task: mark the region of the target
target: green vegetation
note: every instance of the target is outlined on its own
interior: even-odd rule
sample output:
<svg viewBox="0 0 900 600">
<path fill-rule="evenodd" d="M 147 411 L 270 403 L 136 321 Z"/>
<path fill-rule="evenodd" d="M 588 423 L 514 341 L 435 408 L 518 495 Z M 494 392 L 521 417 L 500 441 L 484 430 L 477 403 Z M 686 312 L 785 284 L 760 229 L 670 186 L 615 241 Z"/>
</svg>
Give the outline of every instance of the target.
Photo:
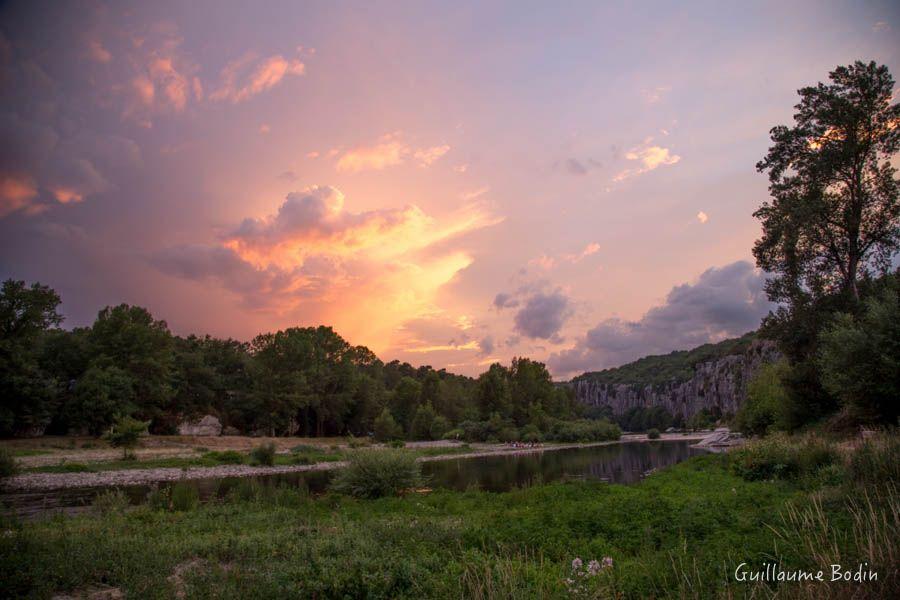
<svg viewBox="0 0 900 600">
<path fill-rule="evenodd" d="M 647 356 L 617 368 L 612 368 L 597 372 L 587 372 L 572 381 L 586 380 L 605 385 L 627 384 L 642 387 L 649 385 L 658 386 L 686 381 L 693 376 L 695 364 L 717 360 L 726 356 L 745 353 L 756 337 L 756 333 L 749 333 L 739 338 L 730 339 L 714 344 L 705 344 L 691 350 L 672 352 L 666 355 Z"/>
<path fill-rule="evenodd" d="M 126 416 L 119 418 L 105 436 L 110 445 L 114 447 L 119 447 L 123 449 L 123 459 L 133 459 L 131 452 L 137 445 L 141 436 L 146 433 L 148 424 Z"/>
<path fill-rule="evenodd" d="M 359 498 L 377 498 L 399 494 L 422 485 L 421 468 L 414 455 L 406 452 L 391 450 L 367 450 L 353 452 L 348 459 L 349 465 L 338 472 L 332 485 L 332 490 Z"/>
<path fill-rule="evenodd" d="M 14 475 L 18 472 L 19 468 L 12 452 L 6 448 L 0 448 L 0 477 L 8 477 Z"/>
<path fill-rule="evenodd" d="M 92 327 L 60 330 L 59 295 L 45 286 L 8 280 L 0 293 L 0 437 L 87 432 L 97 436 L 112 427 L 121 415 L 147 422 L 151 434 L 173 434 L 182 420 L 212 413 L 226 426 L 244 434 L 370 437 L 383 441 L 395 439 L 437 440 L 463 421 L 487 421 L 497 414 L 509 430 L 532 423 L 545 432 L 548 419 L 578 419 L 582 410 L 569 389 L 555 386 L 544 364 L 516 357 L 508 367 L 496 363 L 477 379 L 398 362 L 384 363 L 365 347 L 350 345 L 329 327 L 294 328 L 258 335 L 249 343 L 194 336 L 183 338 L 171 334 L 165 321 L 154 318 L 145 308 L 123 304 L 102 309 Z"/>
<path fill-rule="evenodd" d="M 652 440 L 659 439 L 661 436 L 659 429 L 652 428 L 647 431 L 647 437 Z"/>
<path fill-rule="evenodd" d="M 748 383 L 746 400 L 735 416 L 734 423 L 735 428 L 748 435 L 762 435 L 774 431 L 789 431 L 796 420 L 790 411 L 791 399 L 782 381 L 789 372 L 789 365 L 784 361 L 774 364 L 764 365 Z"/>
<path fill-rule="evenodd" d="M 779 589 L 790 597 L 845 597 L 864 590 L 869 597 L 893 597 L 900 589 L 895 565 L 900 531 L 898 495 L 866 486 L 849 475 L 856 453 L 815 470 L 847 471 L 848 476 L 747 481 L 733 472 L 728 455 L 703 455 L 655 474 L 634 487 L 583 482 L 552 484 L 503 493 L 441 491 L 367 499 L 332 493 L 315 499 L 300 491 L 242 482 L 224 500 L 198 506 L 190 501 L 177 508 L 169 493 L 153 492 L 145 505 L 122 511 L 47 519 L 24 524 L 6 521 L 0 543 L 0 578 L 8 595 L 46 596 L 104 585 L 120 588 L 128 596 L 302 597 L 439 598 L 572 597 L 565 580 L 572 577 L 573 561 L 612 560 L 595 576 L 581 578 L 588 597 L 767 597 Z M 879 581 L 863 583 L 736 583 L 733 573 L 739 563 L 759 564 L 776 560 L 784 570 L 866 562 L 879 573 Z M 877 438 L 871 448 L 885 448 L 885 438 Z M 803 439 L 784 438 L 784 444 L 804 444 Z M 898 481 L 881 479 L 881 485 L 896 485 Z M 403 483 L 390 490 L 414 487 Z"/>
<path fill-rule="evenodd" d="M 276 451 L 276 447 L 274 443 L 260 444 L 250 452 L 250 456 L 254 464 L 265 466 L 273 466 L 275 463 Z"/>
</svg>

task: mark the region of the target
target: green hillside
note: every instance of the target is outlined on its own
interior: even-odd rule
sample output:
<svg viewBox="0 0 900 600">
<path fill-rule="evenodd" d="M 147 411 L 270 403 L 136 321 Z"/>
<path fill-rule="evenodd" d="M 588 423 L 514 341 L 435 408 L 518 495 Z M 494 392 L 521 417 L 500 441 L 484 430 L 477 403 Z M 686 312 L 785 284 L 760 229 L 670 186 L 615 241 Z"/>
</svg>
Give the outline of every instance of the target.
<svg viewBox="0 0 900 600">
<path fill-rule="evenodd" d="M 718 359 L 725 356 L 744 353 L 756 337 L 756 332 L 750 332 L 739 338 L 728 339 L 714 344 L 706 344 L 687 351 L 674 351 L 668 354 L 648 356 L 618 367 L 599 371 L 585 373 L 573 379 L 573 383 L 582 380 L 590 380 L 598 383 L 611 384 L 657 385 L 688 380 L 693 374 L 695 364 Z"/>
</svg>

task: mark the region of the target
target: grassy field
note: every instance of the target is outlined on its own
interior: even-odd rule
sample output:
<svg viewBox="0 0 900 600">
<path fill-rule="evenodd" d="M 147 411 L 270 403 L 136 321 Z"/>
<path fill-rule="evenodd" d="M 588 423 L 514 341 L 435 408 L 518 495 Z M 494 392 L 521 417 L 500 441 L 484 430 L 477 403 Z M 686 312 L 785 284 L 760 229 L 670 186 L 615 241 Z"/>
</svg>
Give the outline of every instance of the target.
<svg viewBox="0 0 900 600">
<path fill-rule="evenodd" d="M 746 597 L 767 597 L 777 590 L 780 597 L 888 597 L 897 591 L 897 540 L 900 536 L 896 482 L 881 476 L 897 453 L 893 443 L 894 456 L 875 453 L 835 462 L 802 448 L 785 458 L 775 446 L 739 456 L 704 455 L 663 471 L 634 486 L 579 482 L 539 486 L 500 494 L 475 491 L 410 494 L 400 498 L 358 500 L 332 493 L 314 499 L 294 489 L 270 489 L 248 481 L 219 504 L 197 505 L 188 497 L 178 510 L 122 506 L 113 495 L 99 502 L 95 514 L 22 523 L 5 521 L 0 539 L 0 588 L 6 596 L 48 597 L 55 593 L 123 592 L 129 598 L 265 598 L 282 597 L 315 598 Z M 782 568 L 826 568 L 829 560 L 848 566 L 866 561 L 882 575 L 879 582 L 772 585 L 736 582 L 733 571 L 742 562 L 758 565 L 776 560 Z M 772 460 L 798 466 L 773 478 L 764 476 Z M 583 565 L 573 572 L 572 560 L 579 558 Z M 875 480 L 859 474 L 875 471 Z"/>
</svg>

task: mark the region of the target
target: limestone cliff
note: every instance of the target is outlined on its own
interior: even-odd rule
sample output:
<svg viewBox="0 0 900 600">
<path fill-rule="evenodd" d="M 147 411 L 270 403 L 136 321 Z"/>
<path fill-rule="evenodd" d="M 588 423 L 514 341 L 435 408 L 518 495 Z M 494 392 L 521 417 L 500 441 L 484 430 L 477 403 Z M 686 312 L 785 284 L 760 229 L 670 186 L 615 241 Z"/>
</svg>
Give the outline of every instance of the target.
<svg viewBox="0 0 900 600">
<path fill-rule="evenodd" d="M 763 364 L 778 360 L 780 355 L 772 342 L 745 337 L 719 349 L 721 355 L 709 358 L 710 352 L 691 351 L 662 357 L 652 357 L 641 361 L 655 360 L 664 368 L 666 360 L 679 361 L 679 372 L 669 380 L 661 381 L 659 377 L 646 377 L 647 366 L 629 371 L 629 366 L 581 375 L 572 381 L 578 400 L 586 404 L 598 406 L 609 405 L 616 416 L 634 407 L 664 406 L 672 415 L 682 415 L 686 420 L 703 408 L 722 414 L 735 413 L 744 401 L 747 383 Z M 716 349 L 716 344 L 703 347 Z M 629 382 L 629 373 L 635 373 Z"/>
</svg>

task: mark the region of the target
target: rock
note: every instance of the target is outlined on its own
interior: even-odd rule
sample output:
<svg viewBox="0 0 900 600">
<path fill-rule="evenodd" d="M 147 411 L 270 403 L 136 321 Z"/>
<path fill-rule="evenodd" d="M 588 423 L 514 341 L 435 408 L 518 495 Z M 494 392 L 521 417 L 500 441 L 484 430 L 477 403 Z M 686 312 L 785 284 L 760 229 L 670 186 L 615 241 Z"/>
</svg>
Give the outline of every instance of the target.
<svg viewBox="0 0 900 600">
<path fill-rule="evenodd" d="M 588 405 L 611 407 L 614 415 L 620 415 L 632 408 L 641 407 L 663 406 L 673 415 L 680 415 L 686 420 L 704 408 L 722 414 L 735 414 L 744 401 L 748 382 L 764 364 L 777 361 L 781 356 L 772 342 L 757 340 L 742 354 L 729 355 L 716 360 L 695 364 L 692 378 L 685 381 L 673 381 L 660 386 L 627 384 L 609 384 L 593 381 L 589 377 L 577 378 L 572 383 L 578 400 Z"/>
<path fill-rule="evenodd" d="M 232 426 L 226 426 L 222 431 L 222 436 L 240 436 L 240 431 L 236 428 Z"/>
<path fill-rule="evenodd" d="M 178 427 L 178 431 L 179 435 L 205 436 L 219 436 L 222 432 L 222 425 L 218 418 L 211 415 L 207 415 L 198 421 L 193 422 L 187 421 L 182 422 Z"/>
<path fill-rule="evenodd" d="M 732 432 L 726 428 L 721 428 L 715 430 L 712 434 L 706 437 L 695 445 L 696 447 L 707 448 L 726 448 L 741 445 L 747 440 L 738 432 Z"/>
</svg>

